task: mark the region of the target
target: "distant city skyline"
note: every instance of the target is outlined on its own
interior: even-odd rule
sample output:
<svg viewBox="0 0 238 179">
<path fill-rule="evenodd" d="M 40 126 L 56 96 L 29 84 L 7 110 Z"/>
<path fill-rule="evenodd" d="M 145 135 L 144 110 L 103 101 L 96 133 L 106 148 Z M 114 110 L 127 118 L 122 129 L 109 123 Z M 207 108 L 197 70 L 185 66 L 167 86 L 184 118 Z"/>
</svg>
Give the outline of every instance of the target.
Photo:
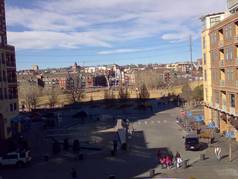
<svg viewBox="0 0 238 179">
<path fill-rule="evenodd" d="M 115 63 L 121 65 L 129 64 L 162 63 L 169 63 L 190 60 L 189 47 L 189 35 L 193 35 L 193 60 L 201 57 L 200 37 L 201 25 L 199 18 L 207 13 L 225 11 L 226 5 L 226 0 L 201 0 L 197 3 L 189 0 L 182 0 L 178 1 L 174 0 L 161 1 L 147 0 L 101 0 L 100 2 L 95 0 L 40 0 L 28 0 L 27 3 L 16 0 L 7 0 L 6 4 L 8 39 L 9 43 L 16 47 L 17 69 L 27 69 L 31 68 L 32 64 L 37 64 L 41 68 L 64 67 L 69 66 L 76 62 L 80 65 L 98 65 Z"/>
</svg>

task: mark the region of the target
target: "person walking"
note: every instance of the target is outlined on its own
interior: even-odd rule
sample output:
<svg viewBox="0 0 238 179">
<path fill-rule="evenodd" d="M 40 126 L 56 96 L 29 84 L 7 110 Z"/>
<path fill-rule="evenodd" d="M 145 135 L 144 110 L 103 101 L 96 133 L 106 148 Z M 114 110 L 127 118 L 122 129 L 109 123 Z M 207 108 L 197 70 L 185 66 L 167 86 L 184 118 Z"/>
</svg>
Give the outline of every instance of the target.
<svg viewBox="0 0 238 179">
<path fill-rule="evenodd" d="M 221 147 L 217 146 L 217 148 L 216 146 L 214 150 L 217 160 L 220 160 L 221 158 Z"/>
<path fill-rule="evenodd" d="M 180 168 L 182 161 L 182 160 L 181 156 L 179 152 L 176 152 L 175 159 L 176 163 L 176 167 L 179 168 Z"/>
<path fill-rule="evenodd" d="M 76 179 L 77 177 L 77 173 L 75 169 L 73 167 L 71 170 L 71 175 L 73 179 Z"/>
</svg>

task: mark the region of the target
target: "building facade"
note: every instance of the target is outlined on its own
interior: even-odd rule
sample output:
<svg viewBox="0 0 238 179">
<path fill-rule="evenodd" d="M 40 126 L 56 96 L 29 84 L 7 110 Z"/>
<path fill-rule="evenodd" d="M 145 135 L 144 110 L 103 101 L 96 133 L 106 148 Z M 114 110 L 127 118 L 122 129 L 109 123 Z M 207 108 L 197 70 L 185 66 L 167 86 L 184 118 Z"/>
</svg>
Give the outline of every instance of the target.
<svg viewBox="0 0 238 179">
<path fill-rule="evenodd" d="M 205 25 L 202 34 L 202 45 L 203 67 L 204 91 L 204 99 L 205 107 L 204 105 L 205 123 L 208 124 L 213 122 L 220 131 L 221 133 L 232 132 L 234 138 L 238 139 L 238 70 L 238 13 L 229 14 L 227 13 L 216 13 L 218 14 L 213 14 L 202 17 L 202 21 L 203 21 Z"/>
<path fill-rule="evenodd" d="M 0 140 L 5 139 L 6 139 L 12 136 L 12 133 L 14 129 L 18 130 L 18 123 L 17 125 L 12 123 L 11 120 L 12 119 L 18 114 L 18 102 L 17 97 L 18 99 L 17 85 L 16 68 L 15 49 L 14 47 L 7 44 L 7 40 L 5 10 L 5 4 L 4 0 L 0 0 Z"/>
</svg>

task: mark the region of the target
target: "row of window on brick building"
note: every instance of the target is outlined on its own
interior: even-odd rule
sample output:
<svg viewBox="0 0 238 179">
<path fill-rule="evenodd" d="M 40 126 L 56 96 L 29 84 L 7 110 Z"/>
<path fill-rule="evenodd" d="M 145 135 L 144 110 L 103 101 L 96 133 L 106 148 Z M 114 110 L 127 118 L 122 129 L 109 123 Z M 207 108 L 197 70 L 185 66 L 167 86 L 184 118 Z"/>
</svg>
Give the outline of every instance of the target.
<svg viewBox="0 0 238 179">
<path fill-rule="evenodd" d="M 230 47 L 226 47 L 224 50 L 224 59 L 221 58 L 220 60 L 233 60 L 234 58 L 234 48 L 238 48 L 237 47 L 229 46 Z M 219 54 L 220 52 L 216 50 L 210 52 L 210 56 L 212 61 L 219 60 Z M 205 66 L 206 64 L 207 59 L 206 57 L 206 53 L 204 53 L 203 55 L 203 59 Z"/>
<path fill-rule="evenodd" d="M 0 88 L 0 100 L 15 99 L 18 97 L 17 88 L 18 87 L 10 87 L 8 88 Z"/>
<path fill-rule="evenodd" d="M 227 98 L 226 98 L 228 94 L 228 97 L 229 103 L 228 103 L 230 107 L 234 108 L 236 107 L 236 103 L 235 100 L 236 102 L 235 98 L 236 100 L 236 95 L 233 93 L 224 94 L 223 98 L 220 91 L 214 90 L 213 93 L 212 98 L 214 99 L 212 99 L 215 103 L 219 105 L 220 103 L 220 99 L 223 106 L 224 104 L 226 107 L 227 103 Z M 205 89 L 205 95 L 207 101 L 208 99 L 208 91 L 206 87 Z"/>
<path fill-rule="evenodd" d="M 16 63 L 15 62 L 15 55 L 11 53 L 6 53 L 6 57 L 4 53 L 0 52 L 0 64 L 6 65 L 10 67 L 15 67 Z"/>
</svg>

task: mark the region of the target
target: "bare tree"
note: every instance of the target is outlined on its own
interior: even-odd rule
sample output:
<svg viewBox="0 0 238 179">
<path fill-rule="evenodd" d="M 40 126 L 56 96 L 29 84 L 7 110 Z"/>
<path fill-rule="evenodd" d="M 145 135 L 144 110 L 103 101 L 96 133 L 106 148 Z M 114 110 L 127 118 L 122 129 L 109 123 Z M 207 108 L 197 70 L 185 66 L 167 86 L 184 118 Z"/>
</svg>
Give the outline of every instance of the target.
<svg viewBox="0 0 238 179">
<path fill-rule="evenodd" d="M 119 99 L 128 99 L 130 95 L 127 87 L 120 86 L 119 91 L 119 96 L 118 94 Z"/>
<path fill-rule="evenodd" d="M 63 94 L 63 93 L 61 89 L 57 87 L 52 87 L 54 88 L 47 89 L 46 88 L 45 93 L 47 96 L 49 105 L 51 108 L 55 107 L 56 103 L 57 104 L 59 100 L 59 95 Z"/>
<path fill-rule="evenodd" d="M 139 98 L 142 99 L 146 99 L 150 97 L 150 94 L 145 84 L 142 84 L 139 89 Z"/>
<path fill-rule="evenodd" d="M 74 103 L 81 100 L 83 98 L 84 94 L 84 90 L 78 87 L 71 87 L 68 91 L 71 96 L 71 98 Z"/>
<path fill-rule="evenodd" d="M 104 99 L 106 100 L 110 100 L 115 99 L 115 96 L 113 90 L 105 90 L 104 93 Z"/>
<path fill-rule="evenodd" d="M 188 83 L 187 82 L 184 86 L 183 84 L 181 96 L 190 106 L 190 103 L 192 99 L 192 90 Z"/>
<path fill-rule="evenodd" d="M 39 97 L 41 96 L 42 88 L 33 83 L 27 82 L 21 82 L 19 86 L 19 99 L 26 105 L 27 109 L 31 111 L 33 109 L 35 109 L 39 101 Z"/>
</svg>

